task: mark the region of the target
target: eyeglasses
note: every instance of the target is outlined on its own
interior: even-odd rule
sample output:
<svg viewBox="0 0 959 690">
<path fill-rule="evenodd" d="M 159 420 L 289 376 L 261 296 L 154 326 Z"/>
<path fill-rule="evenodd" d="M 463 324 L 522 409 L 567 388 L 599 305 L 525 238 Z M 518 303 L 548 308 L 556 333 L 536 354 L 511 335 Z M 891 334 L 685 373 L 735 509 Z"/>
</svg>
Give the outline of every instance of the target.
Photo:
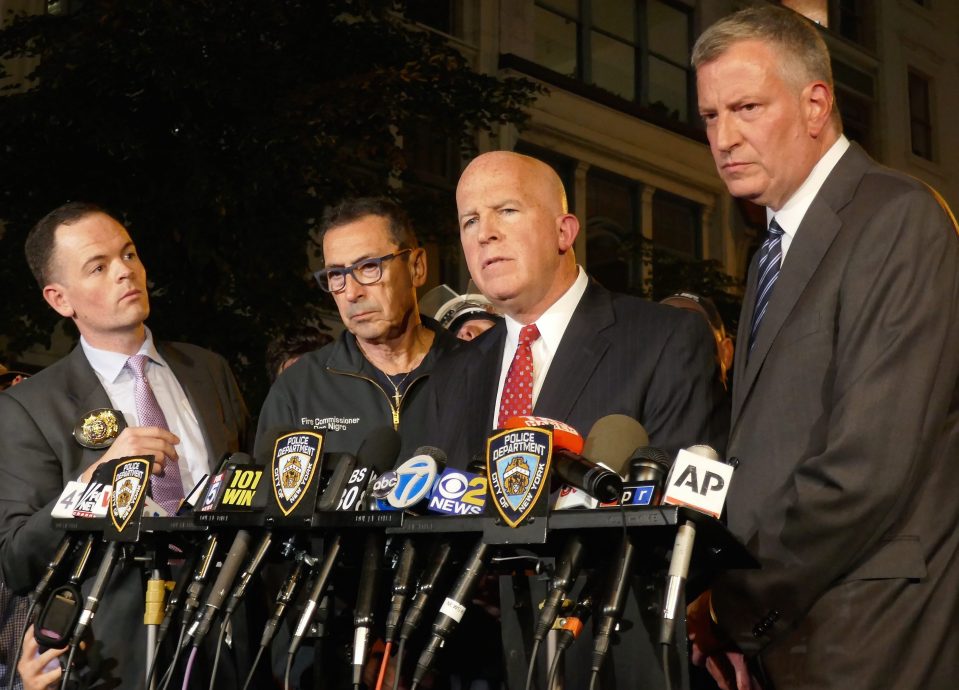
<svg viewBox="0 0 959 690">
<path fill-rule="evenodd" d="M 362 285 L 370 285 L 376 283 L 382 278 L 384 262 L 412 251 L 411 247 L 379 257 L 363 259 L 349 266 L 325 268 L 315 272 L 314 276 L 322 289 L 327 292 L 337 293 L 345 289 L 347 276 L 351 274 L 356 282 Z"/>
</svg>

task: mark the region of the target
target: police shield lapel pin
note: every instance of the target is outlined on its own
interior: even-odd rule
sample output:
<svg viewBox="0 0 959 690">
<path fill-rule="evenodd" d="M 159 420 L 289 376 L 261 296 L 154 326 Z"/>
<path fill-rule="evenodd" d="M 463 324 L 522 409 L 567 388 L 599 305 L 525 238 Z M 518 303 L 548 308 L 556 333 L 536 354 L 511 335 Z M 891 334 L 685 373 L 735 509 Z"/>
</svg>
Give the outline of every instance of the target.
<svg viewBox="0 0 959 690">
<path fill-rule="evenodd" d="M 80 445 L 95 450 L 101 450 L 109 447 L 120 433 L 127 427 L 123 415 L 120 411 L 108 408 L 99 408 L 84 414 L 74 427 L 73 436 Z"/>
<path fill-rule="evenodd" d="M 150 471 L 151 460 L 143 458 L 130 458 L 117 464 L 114 470 L 110 503 L 110 518 L 117 532 L 121 532 L 126 528 L 137 509 L 142 504 Z"/>
<path fill-rule="evenodd" d="M 285 517 L 294 511 L 309 488 L 314 477 L 320 460 L 320 452 L 322 445 L 322 435 L 315 432 L 300 431 L 284 435 L 277 439 L 271 464 L 274 494 L 278 507 Z"/>
<path fill-rule="evenodd" d="M 547 483 L 553 444 L 552 431 L 545 428 L 528 427 L 499 432 L 489 438 L 487 444 L 487 470 L 489 478 L 489 487 L 496 509 L 507 525 L 515 528 L 527 519 Z"/>
</svg>

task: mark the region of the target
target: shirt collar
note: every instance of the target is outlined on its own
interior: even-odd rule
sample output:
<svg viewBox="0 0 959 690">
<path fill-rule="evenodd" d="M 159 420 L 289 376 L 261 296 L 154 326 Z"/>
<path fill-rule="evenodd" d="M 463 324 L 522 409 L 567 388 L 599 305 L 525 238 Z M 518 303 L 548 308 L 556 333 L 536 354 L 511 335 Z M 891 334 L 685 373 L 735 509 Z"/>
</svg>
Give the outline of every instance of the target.
<svg viewBox="0 0 959 690">
<path fill-rule="evenodd" d="M 767 207 L 766 212 L 768 226 L 774 216 L 779 225 L 790 239 L 794 237 L 808 209 L 833 169 L 850 145 L 849 140 L 842 134 L 816 164 L 802 184 L 797 190 L 777 212 Z"/>
<path fill-rule="evenodd" d="M 535 323 L 540 333 L 540 337 L 552 352 L 556 351 L 561 341 L 566 328 L 588 285 L 588 277 L 581 266 L 577 266 L 578 271 L 576 279 L 567 291 L 537 319 Z M 507 330 L 507 338 L 512 342 L 518 342 L 520 331 L 524 325 L 506 315 L 505 319 Z"/>
<path fill-rule="evenodd" d="M 93 347 L 82 335 L 80 343 L 86 357 L 91 366 L 103 381 L 111 383 L 116 382 L 130 356 L 125 354 Z M 166 366 L 165 362 L 159 354 L 152 339 L 152 334 L 149 328 L 145 327 L 145 340 L 136 354 L 146 354 L 152 362 L 162 366 Z"/>
</svg>

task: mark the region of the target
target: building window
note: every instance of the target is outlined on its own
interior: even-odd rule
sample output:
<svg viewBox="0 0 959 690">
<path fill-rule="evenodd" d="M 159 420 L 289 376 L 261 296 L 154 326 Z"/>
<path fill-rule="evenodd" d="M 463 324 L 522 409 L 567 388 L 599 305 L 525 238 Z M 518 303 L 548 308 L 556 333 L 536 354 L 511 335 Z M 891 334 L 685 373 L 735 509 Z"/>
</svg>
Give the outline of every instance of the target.
<svg viewBox="0 0 959 690">
<path fill-rule="evenodd" d="M 702 258 L 701 223 L 702 209 L 699 204 L 658 189 L 653 196 L 652 205 L 653 229 L 653 241 L 657 249 L 664 250 L 684 260 L 697 260 Z"/>
<path fill-rule="evenodd" d="M 933 160 L 933 128 L 930 99 L 930 80 L 911 70 L 908 73 L 908 90 L 911 142 L 912 152 L 916 155 L 929 160 Z"/>
<path fill-rule="evenodd" d="M 619 292 L 643 293 L 643 238 L 640 230 L 641 220 L 641 189 L 639 183 L 624 177 L 592 167 L 587 174 L 586 227 L 587 238 L 586 271 L 608 289 Z"/>
<path fill-rule="evenodd" d="M 801 14 L 817 24 L 849 40 L 869 48 L 874 48 L 874 37 L 875 19 L 873 13 L 873 0 L 780 0 L 780 4 Z"/>
<path fill-rule="evenodd" d="M 535 0 L 535 61 L 540 65 L 562 75 L 599 87 L 624 99 L 650 107 L 675 120 L 688 123 L 691 111 L 692 71 L 688 64 L 692 33 L 692 11 L 686 4 L 670 0 Z"/>
<path fill-rule="evenodd" d="M 404 16 L 410 20 L 451 36 L 462 37 L 462 13 L 461 0 L 406 0 L 402 4 Z"/>
</svg>

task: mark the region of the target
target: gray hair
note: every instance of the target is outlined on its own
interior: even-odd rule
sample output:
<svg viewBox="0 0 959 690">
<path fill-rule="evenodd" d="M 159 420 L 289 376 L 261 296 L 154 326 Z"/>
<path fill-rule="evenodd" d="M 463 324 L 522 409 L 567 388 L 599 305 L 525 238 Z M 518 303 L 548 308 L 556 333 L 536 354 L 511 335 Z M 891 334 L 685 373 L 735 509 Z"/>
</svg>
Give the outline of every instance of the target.
<svg viewBox="0 0 959 690">
<path fill-rule="evenodd" d="M 735 44 L 743 41 L 752 40 L 776 45 L 783 58 L 780 67 L 783 78 L 799 88 L 812 81 L 824 81 L 833 91 L 834 85 L 828 48 L 819 32 L 810 21 L 790 9 L 769 5 L 746 8 L 721 19 L 705 30 L 697 40 L 692 50 L 691 63 L 695 69 L 718 58 Z"/>
</svg>

